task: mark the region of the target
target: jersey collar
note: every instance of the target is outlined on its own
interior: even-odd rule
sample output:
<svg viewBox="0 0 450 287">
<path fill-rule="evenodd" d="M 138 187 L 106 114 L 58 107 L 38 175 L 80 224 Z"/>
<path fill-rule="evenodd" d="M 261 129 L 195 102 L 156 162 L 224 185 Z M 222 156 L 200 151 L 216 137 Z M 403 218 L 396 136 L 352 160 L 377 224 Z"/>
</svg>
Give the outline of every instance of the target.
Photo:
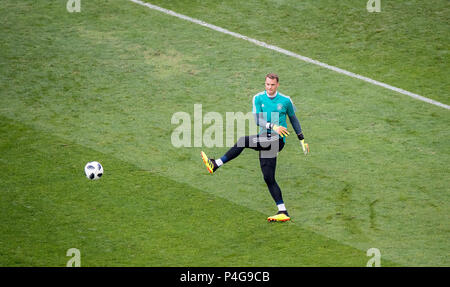
<svg viewBox="0 0 450 287">
<path fill-rule="evenodd" d="M 275 99 L 278 95 L 279 94 L 277 90 L 276 93 L 274 97 L 270 97 L 267 93 L 266 89 L 264 92 L 264 94 L 270 99 Z"/>
</svg>

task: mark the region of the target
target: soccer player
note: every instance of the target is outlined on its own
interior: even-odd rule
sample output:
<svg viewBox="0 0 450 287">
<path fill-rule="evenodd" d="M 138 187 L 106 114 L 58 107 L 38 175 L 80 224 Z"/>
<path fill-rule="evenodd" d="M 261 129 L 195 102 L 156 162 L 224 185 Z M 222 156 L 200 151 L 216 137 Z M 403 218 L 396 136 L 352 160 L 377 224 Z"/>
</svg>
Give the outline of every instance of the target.
<svg viewBox="0 0 450 287">
<path fill-rule="evenodd" d="M 260 128 L 260 134 L 241 137 L 220 159 L 209 159 L 203 151 L 201 153 L 202 159 L 206 166 L 208 171 L 212 174 L 221 166 L 239 156 L 244 149 L 248 148 L 259 151 L 260 166 L 266 183 L 270 193 L 278 208 L 278 214 L 268 217 L 268 221 L 288 221 L 290 218 L 284 203 L 281 190 L 275 179 L 276 162 L 278 153 L 283 149 L 288 135 L 286 117 L 288 117 L 300 141 L 301 146 L 305 155 L 309 152 L 308 144 L 304 142 L 304 138 L 300 124 L 295 114 L 295 107 L 290 97 L 284 95 L 278 92 L 279 82 L 279 77 L 275 74 L 271 73 L 266 75 L 265 80 L 265 91 L 256 94 L 253 98 L 253 112 L 257 124 Z"/>
</svg>

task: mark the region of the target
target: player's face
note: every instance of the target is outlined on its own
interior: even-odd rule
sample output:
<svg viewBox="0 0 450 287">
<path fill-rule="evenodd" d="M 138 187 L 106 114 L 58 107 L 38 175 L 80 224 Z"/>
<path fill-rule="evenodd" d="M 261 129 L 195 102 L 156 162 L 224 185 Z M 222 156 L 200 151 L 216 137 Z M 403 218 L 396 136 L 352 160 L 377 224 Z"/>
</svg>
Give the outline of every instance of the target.
<svg viewBox="0 0 450 287">
<path fill-rule="evenodd" d="M 277 89 L 279 85 L 279 84 L 276 79 L 274 79 L 266 78 L 265 83 L 265 88 L 267 93 L 272 96 L 273 95 L 275 94 Z"/>
</svg>

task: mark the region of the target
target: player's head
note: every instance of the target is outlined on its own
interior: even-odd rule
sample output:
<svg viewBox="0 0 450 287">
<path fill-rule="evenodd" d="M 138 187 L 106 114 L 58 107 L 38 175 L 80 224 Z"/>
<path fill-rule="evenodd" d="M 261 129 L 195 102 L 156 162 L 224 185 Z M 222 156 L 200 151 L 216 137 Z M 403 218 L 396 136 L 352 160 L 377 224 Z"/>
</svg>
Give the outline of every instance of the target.
<svg viewBox="0 0 450 287">
<path fill-rule="evenodd" d="M 266 75 L 265 80 L 265 86 L 266 92 L 270 95 L 274 95 L 279 85 L 279 79 L 278 75 L 273 73 L 270 73 Z"/>
</svg>

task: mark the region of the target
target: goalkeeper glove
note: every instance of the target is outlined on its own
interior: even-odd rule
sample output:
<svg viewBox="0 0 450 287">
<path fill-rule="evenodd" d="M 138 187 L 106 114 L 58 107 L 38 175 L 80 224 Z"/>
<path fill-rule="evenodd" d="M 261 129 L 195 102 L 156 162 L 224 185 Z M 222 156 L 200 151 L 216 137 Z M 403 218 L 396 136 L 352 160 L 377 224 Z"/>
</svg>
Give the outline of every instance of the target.
<svg viewBox="0 0 450 287">
<path fill-rule="evenodd" d="M 305 143 L 304 141 L 304 137 L 302 133 L 298 134 L 298 137 L 300 141 L 302 149 L 305 155 L 307 155 L 309 152 L 309 147 L 308 143 Z"/>
<path fill-rule="evenodd" d="M 289 133 L 285 127 L 274 124 L 272 124 L 271 123 L 270 128 L 273 130 L 277 133 L 282 137 L 290 135 L 289 134 Z"/>
</svg>

